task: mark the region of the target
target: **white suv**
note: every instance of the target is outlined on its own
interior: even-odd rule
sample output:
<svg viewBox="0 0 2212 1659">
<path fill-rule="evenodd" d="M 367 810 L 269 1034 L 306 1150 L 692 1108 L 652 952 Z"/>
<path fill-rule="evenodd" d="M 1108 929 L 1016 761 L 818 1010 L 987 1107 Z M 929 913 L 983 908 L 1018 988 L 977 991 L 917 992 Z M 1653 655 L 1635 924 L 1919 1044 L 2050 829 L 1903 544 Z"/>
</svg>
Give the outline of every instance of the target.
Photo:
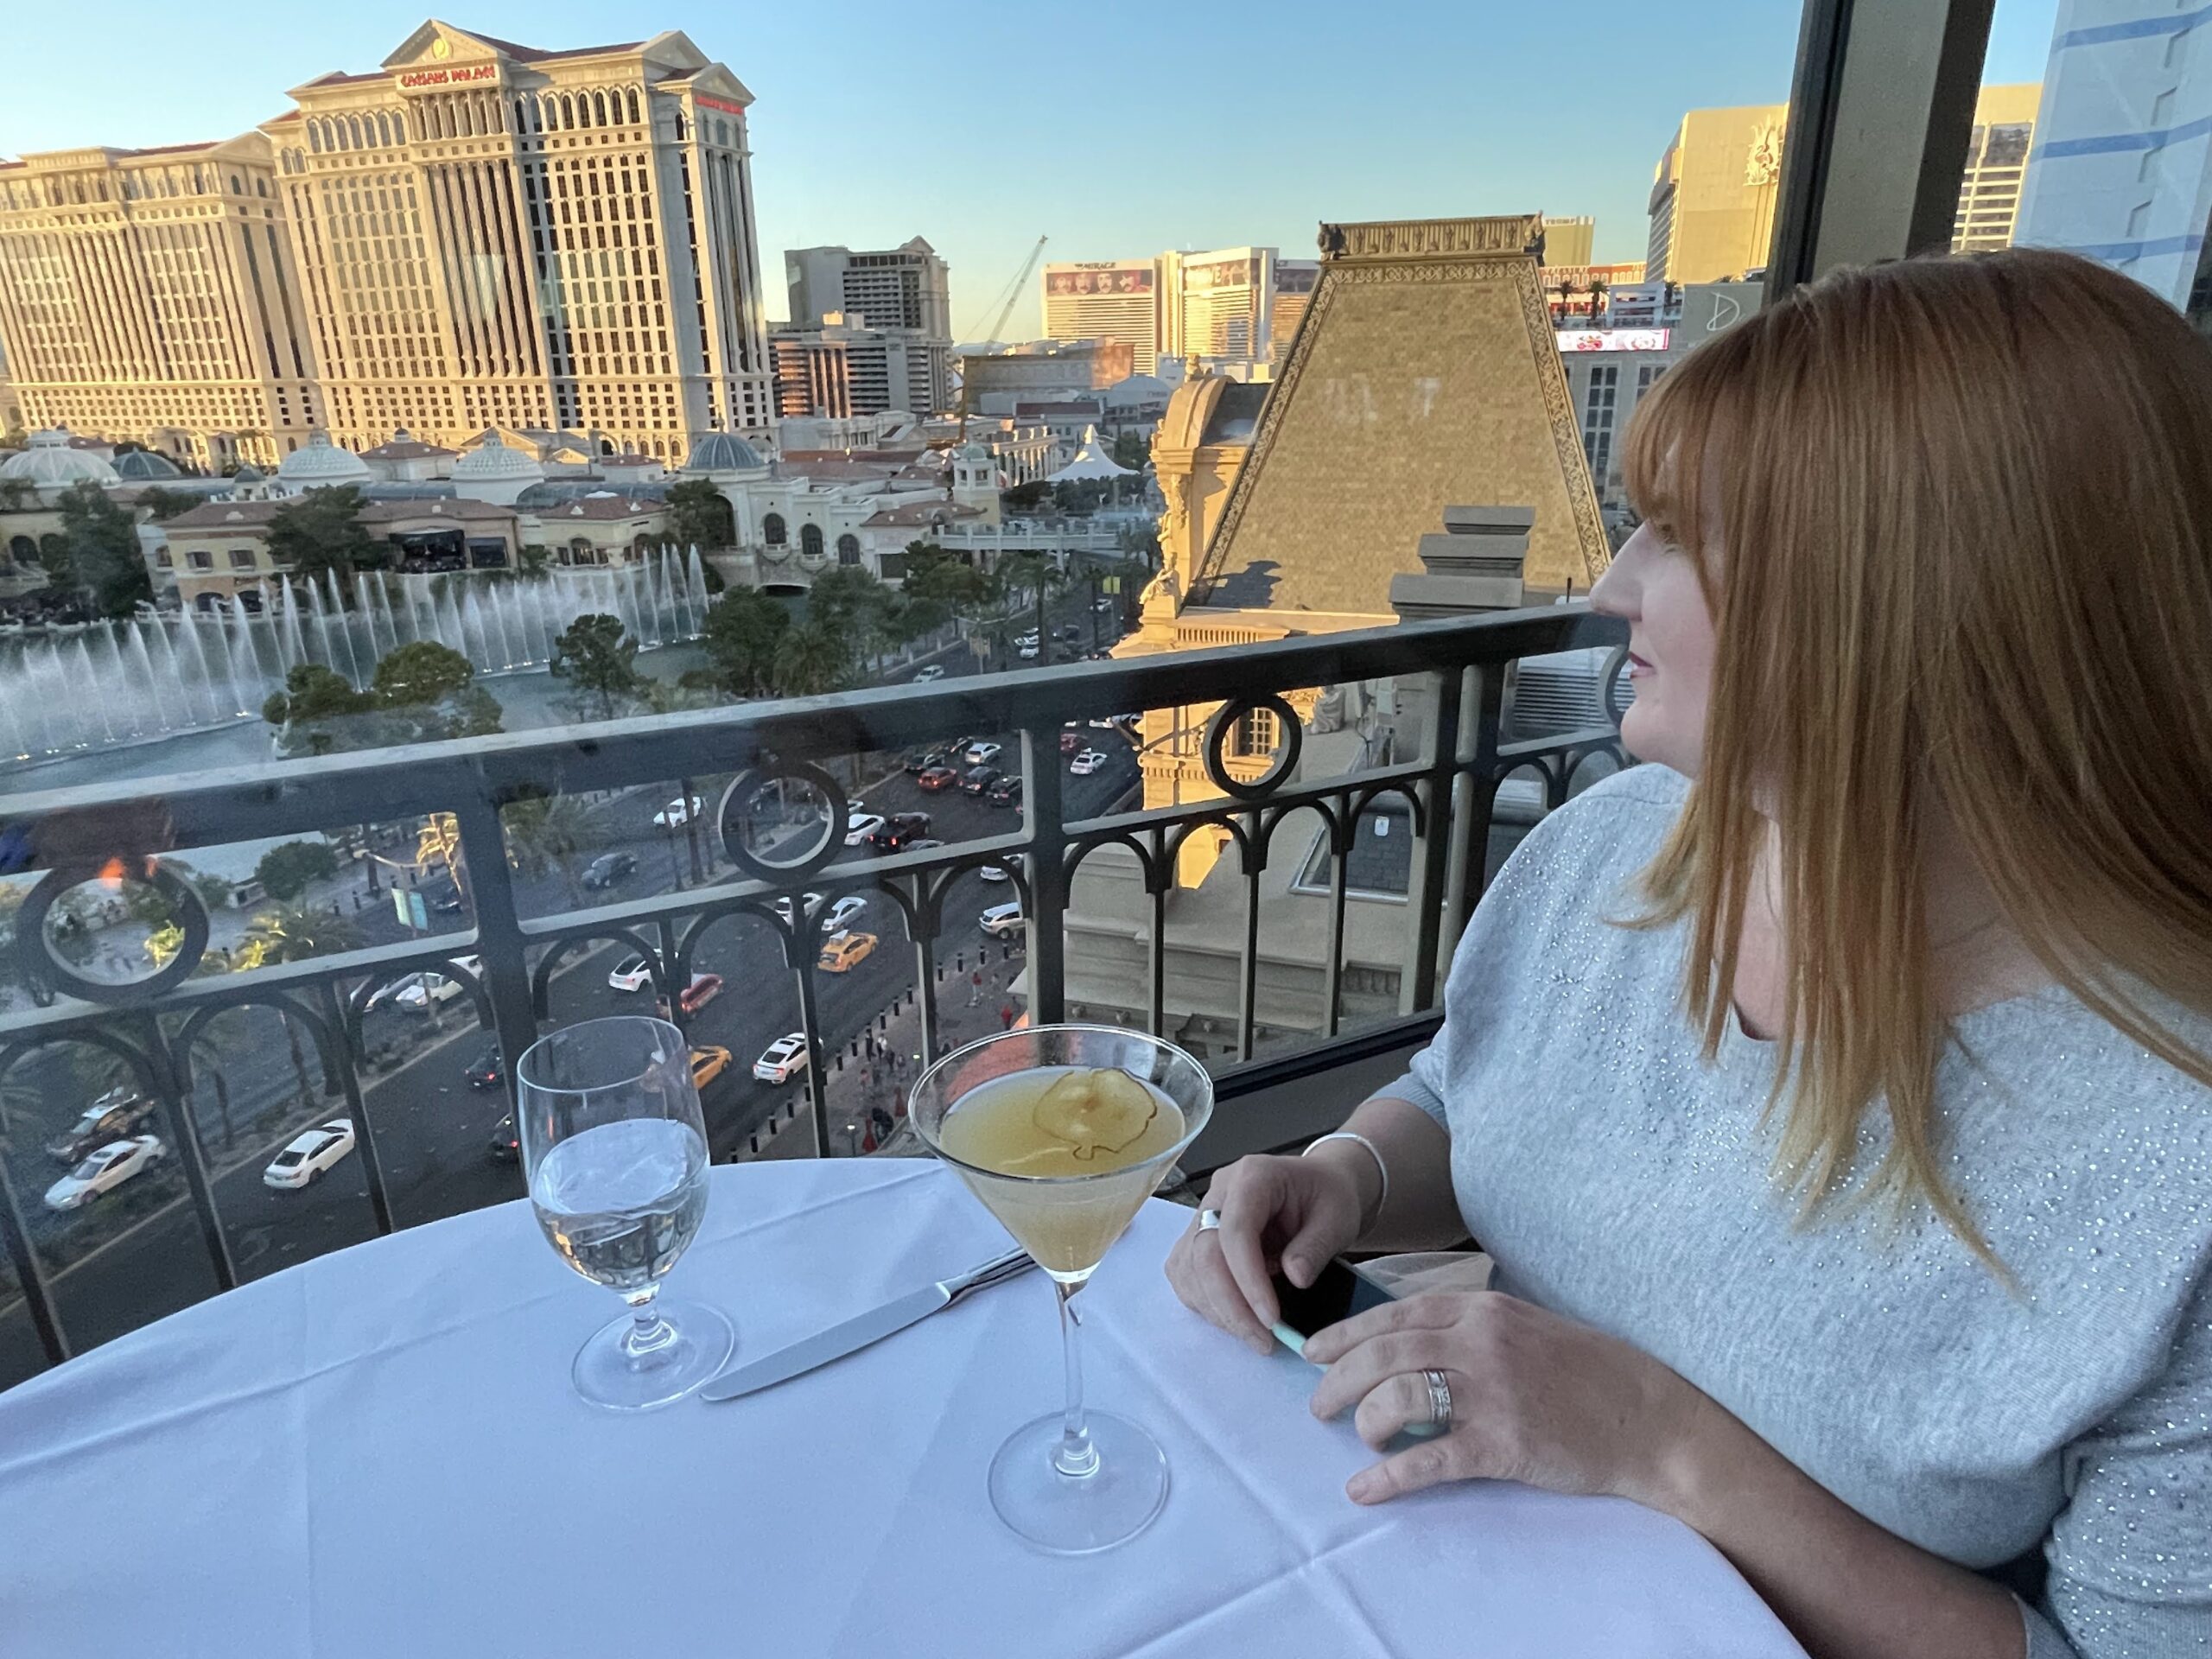
<svg viewBox="0 0 2212 1659">
<path fill-rule="evenodd" d="M 983 931 L 995 938 L 1002 938 L 1020 932 L 1024 926 L 1024 919 L 1020 899 L 1004 902 L 987 908 L 979 914 L 979 925 Z"/>
</svg>

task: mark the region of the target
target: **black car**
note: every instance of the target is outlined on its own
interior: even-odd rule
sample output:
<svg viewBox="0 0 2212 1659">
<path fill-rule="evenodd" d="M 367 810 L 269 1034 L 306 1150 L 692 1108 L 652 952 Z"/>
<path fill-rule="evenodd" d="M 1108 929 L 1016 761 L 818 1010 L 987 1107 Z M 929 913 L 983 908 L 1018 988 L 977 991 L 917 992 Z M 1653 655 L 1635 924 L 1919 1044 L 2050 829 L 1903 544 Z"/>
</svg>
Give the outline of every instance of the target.
<svg viewBox="0 0 2212 1659">
<path fill-rule="evenodd" d="M 906 849 L 911 843 L 927 834 L 931 822 L 929 813 L 910 811 L 893 814 L 868 837 L 868 846 L 872 852 L 881 854 L 897 853 Z"/>
<path fill-rule="evenodd" d="M 1001 806 L 1016 806 L 1021 802 L 1023 790 L 1023 779 L 1018 774 L 1005 774 L 991 785 L 986 794 L 986 799 L 992 804 Z"/>
<path fill-rule="evenodd" d="M 494 1162 L 515 1162 L 519 1157 L 518 1139 L 512 1114 L 508 1114 L 499 1121 L 487 1146 L 487 1154 Z"/>
<path fill-rule="evenodd" d="M 99 1097 L 45 1149 L 60 1162 L 73 1164 L 99 1147 L 143 1132 L 157 1110 L 154 1099 L 126 1085 L 111 1090 Z"/>
<path fill-rule="evenodd" d="M 1000 769 L 988 766 L 980 766 L 971 769 L 964 775 L 961 786 L 963 791 L 969 795 L 980 797 L 984 795 L 1007 775 Z"/>
<path fill-rule="evenodd" d="M 935 751 L 925 750 L 914 750 L 906 752 L 902 761 L 903 770 L 909 774 L 918 774 L 937 762 Z"/>
<path fill-rule="evenodd" d="M 498 1046 L 489 1044 L 463 1068 L 463 1076 L 473 1089 L 486 1089 L 499 1086 L 503 1080 L 503 1072 Z"/>
<path fill-rule="evenodd" d="M 440 915 L 459 915 L 466 909 L 464 900 L 457 889 L 449 887 L 430 896 L 428 902 L 429 910 Z"/>
<path fill-rule="evenodd" d="M 602 855 L 592 861 L 582 875 L 581 884 L 588 892 L 610 888 L 635 873 L 639 866 L 635 855 L 626 852 L 615 852 Z"/>
</svg>

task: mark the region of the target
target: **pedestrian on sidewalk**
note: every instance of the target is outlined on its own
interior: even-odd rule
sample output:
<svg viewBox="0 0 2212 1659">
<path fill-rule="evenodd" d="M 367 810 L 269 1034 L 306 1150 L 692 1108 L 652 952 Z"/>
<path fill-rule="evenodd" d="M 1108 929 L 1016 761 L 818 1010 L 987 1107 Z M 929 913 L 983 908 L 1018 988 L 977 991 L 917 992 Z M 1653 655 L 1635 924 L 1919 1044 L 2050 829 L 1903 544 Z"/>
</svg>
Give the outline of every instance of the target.
<svg viewBox="0 0 2212 1659">
<path fill-rule="evenodd" d="M 979 967 L 972 972 L 970 995 L 967 1006 L 972 1008 L 980 1005 L 982 1001 L 983 977 L 982 970 Z"/>
<path fill-rule="evenodd" d="M 1015 1010 L 1009 1001 L 1003 1005 L 1001 1010 L 1002 1030 L 1010 1030 L 1015 1016 Z"/>
</svg>

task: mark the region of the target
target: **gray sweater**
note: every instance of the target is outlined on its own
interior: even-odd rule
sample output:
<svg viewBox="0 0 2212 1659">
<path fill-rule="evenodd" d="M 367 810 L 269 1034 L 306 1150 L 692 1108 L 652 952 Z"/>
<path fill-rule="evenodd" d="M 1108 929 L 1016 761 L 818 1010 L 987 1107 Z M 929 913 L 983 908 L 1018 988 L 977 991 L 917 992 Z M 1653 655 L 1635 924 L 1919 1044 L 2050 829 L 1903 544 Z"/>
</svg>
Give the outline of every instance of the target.
<svg viewBox="0 0 2212 1659">
<path fill-rule="evenodd" d="M 1678 996 L 1687 926 L 1638 932 L 1607 922 L 1636 908 L 1631 882 L 1678 814 L 1687 785 L 1677 773 L 1645 765 L 1607 780 L 1546 819 L 1517 850 L 1480 905 L 1449 975 L 1444 1029 L 1389 1093 L 1423 1106 L 1451 1134 L 1455 1189 L 1469 1230 L 1497 1262 L 1496 1287 L 1626 1339 L 1697 1384 L 1824 1487 L 1883 1528 L 1954 1562 L 1989 1569 L 2041 1548 L 2048 1585 L 2027 1616 L 2030 1659 L 2118 1659 L 2212 1651 L 2212 1094 L 2121 1036 L 2061 989 L 2025 995 L 1961 1016 L 1938 1078 L 1943 1153 L 1955 1188 L 2020 1287 L 2010 1293 L 1925 1211 L 1900 1226 L 1866 1209 L 1795 1227 L 1795 1201 L 1769 1179 L 1776 1130 L 1760 1126 L 1774 1052 L 1732 1021 L 1715 1064 L 1707 1065 Z M 1889 1139 L 1878 1110 L 1860 1131 L 1858 1170 L 1871 1168 Z M 2192 1018 L 2183 1033 L 2201 1045 L 2212 1033 Z"/>
</svg>

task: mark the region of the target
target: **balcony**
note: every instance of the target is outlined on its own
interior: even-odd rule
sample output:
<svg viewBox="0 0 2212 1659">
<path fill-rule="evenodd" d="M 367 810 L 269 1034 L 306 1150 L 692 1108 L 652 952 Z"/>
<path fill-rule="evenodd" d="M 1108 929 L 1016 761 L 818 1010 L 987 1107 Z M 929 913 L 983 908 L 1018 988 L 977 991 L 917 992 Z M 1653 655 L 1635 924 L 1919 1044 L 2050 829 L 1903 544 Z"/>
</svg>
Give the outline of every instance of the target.
<svg viewBox="0 0 2212 1659">
<path fill-rule="evenodd" d="M 544 1029 L 594 1012 L 587 1001 L 683 989 L 675 1016 L 699 1045 L 735 1050 L 707 1109 L 718 1160 L 899 1151 L 897 1096 L 914 1059 L 1012 1020 L 1122 1019 L 1204 1048 L 1221 1101 L 1186 1173 L 1327 1128 L 1433 1030 L 1445 967 L 1474 901 L 1518 829 L 1621 753 L 1599 702 L 1542 696 L 1518 658 L 1618 645 L 1620 629 L 1574 605 L 1354 632 L 15 796 L 5 816 L 15 873 L 44 873 L 16 916 L 17 955 L 0 1039 L 0 1384 L 210 1294 L 359 1239 L 523 1193 L 512 1165 L 497 1161 L 505 1066 Z M 349 862 L 300 928 L 334 905 L 334 949 L 246 941 L 191 864 L 209 849 L 326 836 Z M 879 855 L 841 835 L 861 791 L 876 813 L 906 804 L 902 755 L 966 734 L 1001 746 L 995 763 L 1020 778 L 1020 810 L 924 794 L 938 842 Z M 83 1209 L 58 1213 L 41 1197 L 63 1169 L 48 1143 L 110 1090 L 172 1155 Z M 356 1149 L 312 1192 L 264 1192 L 260 1168 L 292 1135 L 343 1116 Z M 820 919 L 846 895 L 861 897 L 882 959 L 870 980 L 818 963 Z M 1108 718 L 1136 711 L 1186 763 L 1179 801 L 1147 807 L 1134 740 Z M 400 891 L 410 935 L 380 944 L 351 938 L 399 914 L 378 871 L 426 853 L 452 877 Z M 750 1074 L 761 1031 L 781 1031 L 805 1035 L 807 1064 L 767 1081 Z M 599 841 L 544 833 L 566 804 L 637 828 Z M 1360 715 L 1315 716 L 1314 688 L 1365 688 Z M 1077 772 L 1062 747 L 1068 731 L 1107 761 Z M 720 997 L 689 1007 L 699 971 L 721 976 Z M 1276 744 L 1273 762 L 1238 751 L 1255 729 Z M 978 927 L 982 908 L 1013 899 L 1012 921 Z M 124 957 L 162 964 L 132 978 Z"/>
</svg>

